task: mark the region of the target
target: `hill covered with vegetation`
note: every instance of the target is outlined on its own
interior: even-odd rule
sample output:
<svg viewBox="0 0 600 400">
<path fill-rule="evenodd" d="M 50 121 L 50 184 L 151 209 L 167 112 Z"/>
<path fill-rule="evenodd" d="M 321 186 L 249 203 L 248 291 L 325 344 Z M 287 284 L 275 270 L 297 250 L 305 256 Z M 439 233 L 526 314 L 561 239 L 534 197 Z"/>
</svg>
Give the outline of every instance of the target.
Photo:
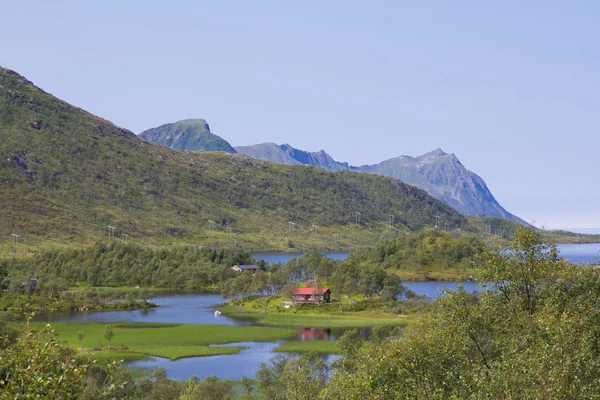
<svg viewBox="0 0 600 400">
<path fill-rule="evenodd" d="M 197 153 L 175 150 L 146 142 L 127 130 L 58 99 L 38 88 L 19 74 L 0 68 L 0 237 L 5 238 L 5 250 L 13 232 L 20 235 L 21 248 L 88 244 L 107 237 L 108 226 L 115 226 L 114 235 L 150 245 L 211 243 L 220 242 L 252 249 L 306 248 L 312 246 L 327 248 L 349 248 L 369 241 L 374 242 L 389 231 L 412 231 L 435 222 L 436 217 L 454 229 L 468 227 L 465 217 L 421 190 L 391 178 L 347 171 L 332 173 L 310 166 L 286 166 L 257 161 L 241 154 Z M 391 214 L 395 216 L 394 228 L 386 227 Z"/>
<path fill-rule="evenodd" d="M 158 127 L 149 129 L 138 135 L 145 140 L 178 150 L 201 151 L 222 151 L 230 153 L 236 153 L 232 146 L 225 140 L 211 132 L 208 123 L 202 119 L 188 119 L 162 125 Z"/>
</svg>

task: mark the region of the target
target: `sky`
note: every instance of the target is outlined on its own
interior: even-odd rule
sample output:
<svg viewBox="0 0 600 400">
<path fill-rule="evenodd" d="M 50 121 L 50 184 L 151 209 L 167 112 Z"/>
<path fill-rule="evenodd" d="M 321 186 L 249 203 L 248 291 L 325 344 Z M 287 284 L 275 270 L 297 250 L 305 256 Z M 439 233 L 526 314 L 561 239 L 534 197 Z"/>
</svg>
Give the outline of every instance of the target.
<svg viewBox="0 0 600 400">
<path fill-rule="evenodd" d="M 600 229 L 600 188 L 598 184 L 600 131 L 600 1 L 582 1 L 450 1 L 312 1 L 115 1 L 89 2 L 56 0 L 50 1 L 15 1 L 3 3 L 0 27 L 0 66 L 16 70 L 45 91 L 135 132 L 187 118 L 205 118 L 213 131 L 235 146 L 266 142 L 285 143 L 307 151 L 324 149 L 336 159 L 356 165 L 376 163 L 400 155 L 416 156 L 437 148 L 456 155 L 467 168 L 481 176 L 502 206 L 525 220 L 547 228 Z"/>
</svg>

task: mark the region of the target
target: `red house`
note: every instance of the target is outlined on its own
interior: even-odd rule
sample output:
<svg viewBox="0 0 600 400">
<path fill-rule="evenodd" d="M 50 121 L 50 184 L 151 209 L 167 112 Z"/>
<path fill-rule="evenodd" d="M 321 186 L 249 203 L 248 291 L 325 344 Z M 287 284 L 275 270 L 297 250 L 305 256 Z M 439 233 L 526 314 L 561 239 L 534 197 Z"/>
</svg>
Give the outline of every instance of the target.
<svg viewBox="0 0 600 400">
<path fill-rule="evenodd" d="M 329 302 L 331 301 L 330 295 L 331 293 L 328 288 L 297 288 L 293 293 L 293 304 L 318 304 L 322 302 L 322 301 Z"/>
</svg>

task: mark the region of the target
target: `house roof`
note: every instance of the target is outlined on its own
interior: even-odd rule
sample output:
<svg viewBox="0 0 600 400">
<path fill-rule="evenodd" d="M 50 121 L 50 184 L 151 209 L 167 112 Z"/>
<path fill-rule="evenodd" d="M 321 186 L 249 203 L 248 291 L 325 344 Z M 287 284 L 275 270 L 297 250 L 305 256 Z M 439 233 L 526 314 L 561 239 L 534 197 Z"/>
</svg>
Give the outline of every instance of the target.
<svg viewBox="0 0 600 400">
<path fill-rule="evenodd" d="M 294 290 L 293 294 L 296 295 L 310 295 L 318 293 L 324 294 L 325 293 L 330 290 L 327 288 L 298 288 Z"/>
<path fill-rule="evenodd" d="M 242 270 L 248 270 L 259 269 L 263 269 L 259 266 L 255 265 L 239 265 L 238 267 Z"/>
</svg>

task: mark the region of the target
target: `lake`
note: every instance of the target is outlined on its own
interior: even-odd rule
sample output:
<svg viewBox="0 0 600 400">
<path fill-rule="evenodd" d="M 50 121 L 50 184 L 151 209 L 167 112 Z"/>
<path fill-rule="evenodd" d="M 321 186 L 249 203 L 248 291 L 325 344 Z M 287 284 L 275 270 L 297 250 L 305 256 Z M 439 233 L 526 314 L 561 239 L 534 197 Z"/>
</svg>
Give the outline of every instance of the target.
<svg viewBox="0 0 600 400">
<path fill-rule="evenodd" d="M 560 252 L 560 255 L 570 262 L 587 264 L 597 262 L 600 255 L 600 243 L 596 243 L 592 244 L 561 244 L 557 246 Z M 263 260 L 269 263 L 284 263 L 293 258 L 299 258 L 305 253 L 301 252 L 281 253 L 271 252 L 264 252 L 266 253 L 257 252 L 250 255 L 256 260 Z M 339 260 L 343 260 L 349 256 L 352 252 L 326 252 L 325 255 L 332 259 Z"/>
<path fill-rule="evenodd" d="M 284 264 L 289 260 L 293 258 L 297 258 L 301 257 L 305 253 L 301 252 L 292 252 L 288 253 L 274 252 L 259 252 L 255 253 L 251 253 L 251 257 L 256 260 L 263 260 L 270 264 L 276 263 L 280 263 Z M 349 256 L 350 252 L 326 252 L 325 255 L 329 258 L 337 260 L 344 260 Z"/>
<path fill-rule="evenodd" d="M 600 255 L 600 243 L 594 243 L 592 244 L 569 244 L 557 245 L 560 251 L 560 255 L 569 261 L 569 262 L 587 264 L 599 262 L 598 258 Z"/>
<path fill-rule="evenodd" d="M 254 323 L 249 319 L 231 318 L 225 315 L 215 317 L 214 312 L 223 301 L 220 295 L 208 293 L 176 293 L 162 294 L 151 300 L 161 306 L 153 309 L 137 310 L 93 311 L 79 311 L 60 313 L 39 314 L 33 320 L 48 322 L 56 321 L 83 322 L 124 322 L 183 323 L 229 325 L 246 325 Z M 165 368 L 169 377 L 175 379 L 188 379 L 193 375 L 203 378 L 212 374 L 224 379 L 240 379 L 244 376 L 253 377 L 262 362 L 267 362 L 280 353 L 272 351 L 285 341 L 276 341 L 264 343 L 256 342 L 233 343 L 226 346 L 240 346 L 247 347 L 238 354 L 185 358 L 173 361 L 157 357 L 151 357 L 147 360 L 126 362 L 125 365 L 129 367 L 154 369 L 158 367 Z M 345 329 L 322 329 L 298 327 L 298 335 L 290 340 L 335 340 L 344 333 Z M 444 287 L 451 289 L 458 287 L 458 282 L 406 282 L 405 285 L 415 292 L 432 298 L 438 296 Z M 462 284 L 468 291 L 479 290 L 476 282 L 466 282 Z M 359 335 L 367 340 L 373 328 L 364 328 L 359 330 Z M 329 362 L 340 357 L 336 355 L 323 355 L 324 359 Z"/>
</svg>

